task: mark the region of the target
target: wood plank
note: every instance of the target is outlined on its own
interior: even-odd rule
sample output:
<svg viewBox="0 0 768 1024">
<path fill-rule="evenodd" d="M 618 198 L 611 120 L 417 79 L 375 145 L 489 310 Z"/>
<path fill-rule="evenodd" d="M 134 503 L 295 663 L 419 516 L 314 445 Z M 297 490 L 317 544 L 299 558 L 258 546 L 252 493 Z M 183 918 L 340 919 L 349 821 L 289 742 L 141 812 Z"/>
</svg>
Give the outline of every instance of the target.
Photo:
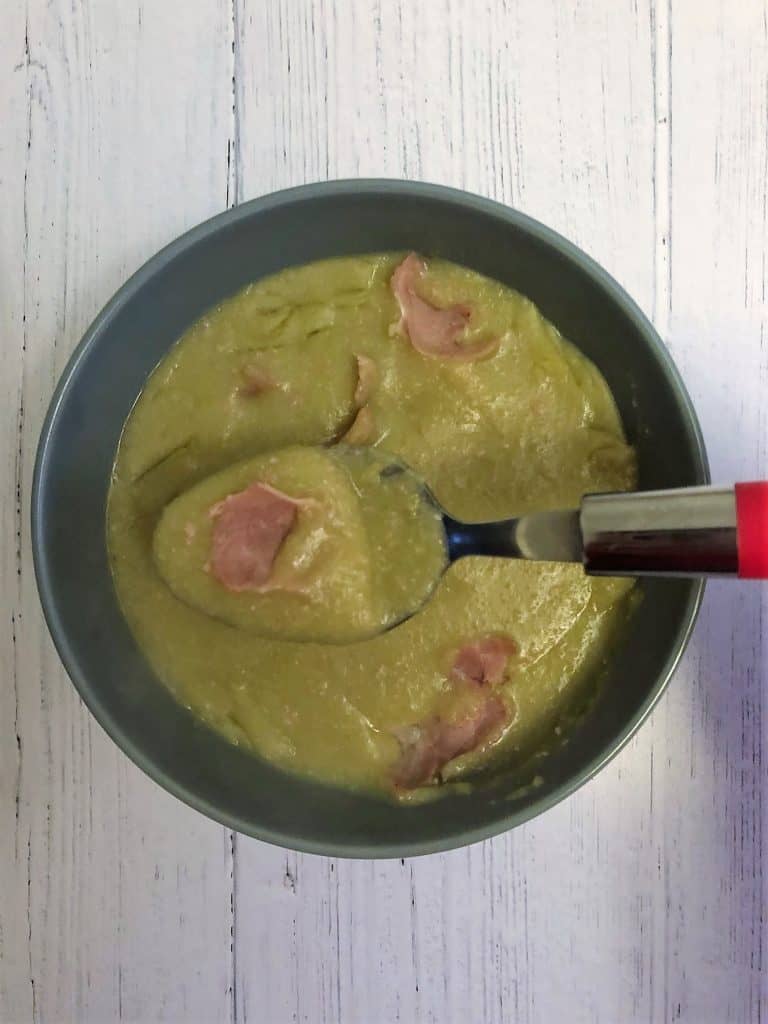
<svg viewBox="0 0 768 1024">
<path fill-rule="evenodd" d="M 293 2 L 252 10 L 241 20 L 238 45 L 239 159 L 244 196 L 322 176 L 385 174 L 444 181 L 512 202 L 565 232 L 605 262 L 650 311 L 654 293 L 654 149 L 653 28 L 649 4 L 583 4 L 573 13 L 555 0 L 533 4 L 446 2 L 439 5 Z M 650 734 L 591 786 L 529 827 L 472 849 L 410 862 L 350 863 L 281 853 L 244 839 L 238 840 L 236 925 L 238 1020 L 389 1021 L 615 1020 L 647 1019 L 653 996 L 646 936 L 652 925 L 657 851 L 640 833 L 649 826 Z M 255 58 L 264 46 L 273 57 L 268 63 Z"/>
<path fill-rule="evenodd" d="M 21 527 L 25 515 L 18 486 L 23 456 L 20 450 L 24 411 L 20 398 L 24 352 L 24 251 L 26 208 L 23 202 L 25 163 L 28 133 L 27 98 L 27 64 L 24 9 L 14 4 L 4 19 L 4 41 L 0 47 L 0 95 L 3 99 L 4 129 L 0 134 L 0 188 L 7 201 L 0 222 L 0 257 L 3 269 L 0 275 L 0 320 L 5 326 L 0 342 L 4 372 L 0 374 L 0 548 L 0 718 L 0 817 L 6 826 L 0 831 L 0 1015 L 12 1020 L 31 1020 L 34 994 L 30 981 L 28 946 L 28 891 L 26 883 L 30 854 L 28 836 L 20 829 L 23 747 L 19 710 L 20 692 L 23 676 L 18 640 L 21 631 L 18 576 L 21 558 Z"/>
<path fill-rule="evenodd" d="M 768 168 L 768 6 L 761 0 L 747 0 L 735 9 L 719 0 L 705 5 L 673 5 L 667 41 L 671 56 L 668 158 L 668 221 L 660 292 L 667 297 L 668 339 L 700 414 L 716 482 L 768 477 L 768 346 L 765 338 Z M 667 900 L 664 961 L 659 963 L 658 1017 L 698 1021 L 757 1021 L 768 1004 L 762 949 L 765 941 L 764 800 L 768 778 L 764 756 L 766 682 L 768 678 L 767 596 L 764 585 L 722 583 L 710 586 L 687 660 L 687 670 L 675 680 L 658 727 L 657 762 L 665 766 L 664 831 L 659 833 L 662 873 Z"/>
<path fill-rule="evenodd" d="M 88 322 L 122 280 L 159 245 L 224 205 L 228 188 L 227 150 L 231 140 L 231 12 L 215 0 L 190 4 L 182 19 L 166 4 L 116 5 L 106 0 L 80 6 L 31 0 L 26 8 L 12 4 L 11 33 L 3 32 L 2 51 L 16 69 L 7 81 L 11 103 L 10 150 L 3 142 L 3 183 L 10 220 L 2 219 L 3 262 L 14 276 L 4 285 L 2 307 L 13 330 L 4 334 L 2 388 L 15 387 L 3 404 L 2 463 L 18 490 L 18 505 L 10 491 L 3 491 L 2 566 L 11 585 L 1 593 L 3 667 L 10 667 L 15 689 L 2 695 L 3 819 L 16 825 L 2 841 L 4 881 L 0 893 L 3 942 L 0 969 L 0 1018 L 6 1020 L 72 1021 L 207 1019 L 228 1018 L 231 1004 L 231 860 L 228 834 L 160 791 L 116 750 L 82 707 L 60 667 L 42 623 L 32 571 L 28 531 L 29 496 L 35 443 L 56 376 Z M 13 531 L 21 524 L 21 555 Z"/>
</svg>

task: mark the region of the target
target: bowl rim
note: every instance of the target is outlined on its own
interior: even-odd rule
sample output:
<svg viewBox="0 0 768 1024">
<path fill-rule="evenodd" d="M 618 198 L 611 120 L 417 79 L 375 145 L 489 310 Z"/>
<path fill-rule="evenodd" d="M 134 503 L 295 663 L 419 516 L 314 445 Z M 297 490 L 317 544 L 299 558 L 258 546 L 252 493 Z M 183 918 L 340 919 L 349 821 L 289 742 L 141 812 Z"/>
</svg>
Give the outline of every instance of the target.
<svg viewBox="0 0 768 1024">
<path fill-rule="evenodd" d="M 294 838 L 289 832 L 261 826 L 236 815 L 228 814 L 161 769 L 102 706 L 68 640 L 57 610 L 45 549 L 43 499 L 52 436 L 62 406 L 79 365 L 120 310 L 161 269 L 186 250 L 228 226 L 267 211 L 306 200 L 345 196 L 404 196 L 436 199 L 484 214 L 529 234 L 578 266 L 623 310 L 654 352 L 688 425 L 699 482 L 710 483 L 709 463 L 699 420 L 682 377 L 657 331 L 629 294 L 604 268 L 568 239 L 530 216 L 494 200 L 445 185 L 397 178 L 349 178 L 301 185 L 272 192 L 216 214 L 176 237 L 141 265 L 112 296 L 90 324 L 65 365 L 48 406 L 37 446 L 31 493 L 31 540 L 34 570 L 45 621 L 62 665 L 86 706 L 110 738 L 155 783 L 187 805 L 229 829 L 290 850 L 328 856 L 354 858 L 392 858 L 444 852 L 491 838 L 535 818 L 579 790 L 620 753 L 659 702 L 687 647 L 701 605 L 705 584 L 702 579 L 692 586 L 678 638 L 644 703 L 624 725 L 609 747 L 599 752 L 579 773 L 567 779 L 548 794 L 518 810 L 500 814 L 491 823 L 427 841 L 405 842 L 328 842 Z"/>
</svg>

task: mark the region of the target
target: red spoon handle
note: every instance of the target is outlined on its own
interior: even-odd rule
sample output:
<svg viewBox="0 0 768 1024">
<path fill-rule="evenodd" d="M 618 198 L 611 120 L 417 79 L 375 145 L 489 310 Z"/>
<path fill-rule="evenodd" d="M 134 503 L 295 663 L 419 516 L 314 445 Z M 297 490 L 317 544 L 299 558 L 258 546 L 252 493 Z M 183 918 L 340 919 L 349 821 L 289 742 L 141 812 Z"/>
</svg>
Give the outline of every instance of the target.
<svg viewBox="0 0 768 1024">
<path fill-rule="evenodd" d="M 768 579 L 768 481 L 735 484 L 736 501 L 738 558 L 738 574 L 740 578 Z"/>
</svg>

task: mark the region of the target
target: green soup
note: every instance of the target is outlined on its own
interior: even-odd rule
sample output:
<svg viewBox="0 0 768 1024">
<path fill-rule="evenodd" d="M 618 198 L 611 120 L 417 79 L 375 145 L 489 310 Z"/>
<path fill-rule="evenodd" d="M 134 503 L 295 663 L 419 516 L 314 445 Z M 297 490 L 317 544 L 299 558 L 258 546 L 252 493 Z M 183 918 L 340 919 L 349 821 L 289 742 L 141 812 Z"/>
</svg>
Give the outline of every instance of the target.
<svg viewBox="0 0 768 1024">
<path fill-rule="evenodd" d="M 225 735 L 285 768 L 336 784 L 393 792 L 393 771 L 403 751 L 403 730 L 454 715 L 469 697 L 457 694 L 453 667 L 462 648 L 479 637 L 507 637 L 515 652 L 493 690 L 506 709 L 503 725 L 446 762 L 431 781 L 460 779 L 488 766 L 520 763 L 558 734 L 571 709 L 586 699 L 632 602 L 629 583 L 586 577 L 580 567 L 469 558 L 451 566 L 422 610 L 407 622 L 371 639 L 338 645 L 387 622 L 396 607 L 418 591 L 443 554 L 428 543 L 420 552 L 395 543 L 409 497 L 386 518 L 334 444 L 341 439 L 386 450 L 415 468 L 450 514 L 465 520 L 500 519 L 542 509 L 575 506 L 586 492 L 633 488 L 637 470 L 609 389 L 600 374 L 523 296 L 462 267 L 433 260 L 420 288 L 432 306 L 472 305 L 466 344 L 496 337 L 497 348 L 478 361 L 431 358 L 418 352 L 396 325 L 400 315 L 389 281 L 402 256 L 388 254 L 318 262 L 259 281 L 212 311 L 182 337 L 152 374 L 126 425 L 115 464 L 108 509 L 109 548 L 117 596 L 138 643 L 158 675 L 183 703 Z M 281 590 L 243 600 L 216 587 L 204 568 L 209 543 L 207 509 L 256 478 L 300 497 L 314 497 L 339 526 L 326 548 L 325 571 L 312 578 L 313 597 Z M 319 520 L 300 516 L 274 566 L 295 565 Z M 330 444 L 319 464 L 305 449 Z M 336 643 L 294 642 L 301 635 Z M 189 542 L 185 526 L 198 523 Z"/>
</svg>

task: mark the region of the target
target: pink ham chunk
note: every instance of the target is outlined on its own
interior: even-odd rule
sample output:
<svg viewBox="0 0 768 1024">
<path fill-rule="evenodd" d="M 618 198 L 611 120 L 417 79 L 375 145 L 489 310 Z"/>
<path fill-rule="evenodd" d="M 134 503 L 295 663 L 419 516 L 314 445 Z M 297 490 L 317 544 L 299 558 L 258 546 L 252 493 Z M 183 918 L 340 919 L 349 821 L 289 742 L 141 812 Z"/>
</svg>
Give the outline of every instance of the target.
<svg viewBox="0 0 768 1024">
<path fill-rule="evenodd" d="M 378 371 L 376 363 L 370 358 L 364 355 L 355 355 L 357 367 L 357 380 L 353 398 L 354 403 L 357 408 L 364 407 L 375 390 L 378 380 Z"/>
<path fill-rule="evenodd" d="M 364 355 L 356 354 L 357 380 L 353 396 L 354 416 L 350 425 L 346 431 L 339 439 L 343 443 L 359 446 L 368 445 L 374 438 L 376 431 L 374 416 L 368 402 L 378 384 L 378 369 L 375 361 Z"/>
<path fill-rule="evenodd" d="M 243 368 L 241 372 L 242 376 L 242 384 L 238 387 L 238 392 L 241 396 L 248 397 L 257 397 L 275 388 L 275 382 L 267 371 L 255 364 L 251 364 Z"/>
<path fill-rule="evenodd" d="M 352 423 L 347 431 L 342 436 L 340 440 L 344 443 L 356 446 L 361 446 L 368 445 L 373 439 L 375 432 L 375 423 L 372 411 L 369 406 L 365 405 L 358 410 Z"/>
<path fill-rule="evenodd" d="M 504 680 L 509 659 L 519 651 L 513 638 L 499 634 L 487 634 L 465 644 L 457 651 L 448 677 L 454 684 L 454 712 L 448 716 L 435 715 L 425 721 L 394 731 L 402 749 L 393 773 L 393 780 L 397 788 L 408 790 L 438 780 L 442 768 L 453 759 L 474 749 L 482 742 L 500 733 L 510 719 L 509 705 L 492 689 Z M 469 711 L 464 698 L 471 694 Z"/>
<path fill-rule="evenodd" d="M 411 252 L 395 270 L 391 279 L 391 287 L 400 308 L 401 318 L 396 329 L 406 334 L 414 348 L 424 356 L 462 361 L 480 360 L 491 356 L 498 349 L 499 339 L 494 338 L 461 345 L 460 339 L 469 323 L 472 309 L 465 305 L 457 305 L 443 309 L 436 308 L 417 294 L 416 289 L 426 270 L 426 263 L 416 254 Z"/>
<path fill-rule="evenodd" d="M 444 766 L 453 759 L 474 749 L 483 741 L 500 732 L 510 717 L 506 705 L 498 695 L 488 693 L 471 711 L 455 721 L 446 721 L 437 716 L 417 725 L 398 730 L 396 734 L 401 746 L 401 753 L 393 774 L 393 780 L 397 788 L 412 789 L 429 783 L 435 780 Z"/>
<path fill-rule="evenodd" d="M 450 674 L 451 678 L 459 682 L 465 682 L 480 687 L 497 685 L 503 680 L 509 658 L 517 653 L 517 645 L 510 637 L 492 634 L 477 639 L 461 647 L 455 657 Z"/>
<path fill-rule="evenodd" d="M 210 509 L 210 515 L 214 521 L 209 564 L 212 575 L 228 590 L 238 592 L 250 590 L 261 591 L 268 589 L 275 559 L 286 537 L 295 524 L 299 502 L 264 483 L 255 482 L 242 491 L 229 495 Z"/>
</svg>

